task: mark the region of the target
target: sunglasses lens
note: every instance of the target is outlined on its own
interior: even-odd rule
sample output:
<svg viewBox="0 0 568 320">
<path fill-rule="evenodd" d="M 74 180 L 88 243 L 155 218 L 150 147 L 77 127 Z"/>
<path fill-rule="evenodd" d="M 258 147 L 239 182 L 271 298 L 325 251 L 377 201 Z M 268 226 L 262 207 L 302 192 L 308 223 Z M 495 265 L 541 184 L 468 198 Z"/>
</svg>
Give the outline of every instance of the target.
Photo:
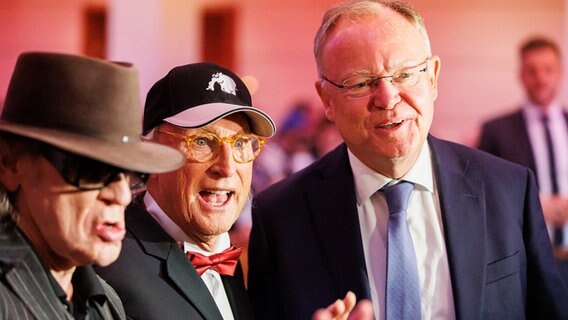
<svg viewBox="0 0 568 320">
<path fill-rule="evenodd" d="M 147 180 L 149 175 L 148 174 L 129 171 L 86 158 L 82 158 L 83 160 L 79 167 L 78 175 L 78 184 L 80 189 L 89 190 L 96 189 L 100 189 L 108 185 L 113 182 L 120 180 L 123 176 L 125 178 L 131 190 L 137 190 L 145 186 Z"/>
<path fill-rule="evenodd" d="M 76 168 L 76 175 L 79 189 L 98 189 L 102 188 L 111 182 L 118 179 L 120 173 L 119 169 L 103 163 L 82 157 L 77 161 Z"/>
<path fill-rule="evenodd" d="M 40 152 L 59 172 L 66 182 L 76 187 L 81 190 L 93 190 L 100 189 L 115 181 L 119 181 L 123 175 L 132 190 L 138 189 L 144 186 L 147 180 L 148 174 L 132 172 L 103 163 L 99 161 L 77 155 L 61 150 L 50 147 L 48 147 Z"/>
</svg>

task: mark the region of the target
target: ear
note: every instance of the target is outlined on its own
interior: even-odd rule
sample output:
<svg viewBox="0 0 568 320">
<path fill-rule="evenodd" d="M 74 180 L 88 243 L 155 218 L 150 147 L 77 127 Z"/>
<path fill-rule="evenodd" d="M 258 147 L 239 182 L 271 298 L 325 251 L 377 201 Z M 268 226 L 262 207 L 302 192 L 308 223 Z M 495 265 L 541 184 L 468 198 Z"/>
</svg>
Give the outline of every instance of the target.
<svg viewBox="0 0 568 320">
<path fill-rule="evenodd" d="M 20 184 L 20 180 L 21 174 L 24 171 L 21 165 L 22 161 L 22 153 L 8 143 L 3 139 L 0 138 L 0 183 L 9 191 L 16 191 Z"/>
<path fill-rule="evenodd" d="M 319 80 L 315 82 L 315 87 L 318 94 L 324 106 L 325 110 L 325 115 L 328 120 L 332 122 L 334 122 L 335 117 L 333 109 L 331 106 L 331 98 L 329 94 L 325 89 L 323 84 L 324 80 Z"/>
<path fill-rule="evenodd" d="M 430 80 L 430 86 L 433 93 L 434 101 L 437 97 L 438 93 L 438 86 L 437 88 L 438 79 L 441 68 L 441 61 L 439 56 L 433 56 L 430 60 L 430 66 L 432 71 L 428 74 L 430 74 L 429 82 Z"/>
</svg>

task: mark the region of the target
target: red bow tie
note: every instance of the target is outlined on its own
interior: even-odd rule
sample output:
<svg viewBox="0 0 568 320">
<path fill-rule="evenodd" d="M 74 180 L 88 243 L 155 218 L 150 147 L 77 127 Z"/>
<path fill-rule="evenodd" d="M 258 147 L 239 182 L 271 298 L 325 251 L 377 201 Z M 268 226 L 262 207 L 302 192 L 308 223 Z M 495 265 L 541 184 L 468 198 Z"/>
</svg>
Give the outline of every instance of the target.
<svg viewBox="0 0 568 320">
<path fill-rule="evenodd" d="M 195 268 L 200 277 L 206 270 L 211 269 L 217 272 L 221 275 L 233 276 L 240 256 L 244 248 L 240 248 L 232 246 L 220 253 L 207 256 L 194 252 L 187 252 L 186 254 Z"/>
</svg>

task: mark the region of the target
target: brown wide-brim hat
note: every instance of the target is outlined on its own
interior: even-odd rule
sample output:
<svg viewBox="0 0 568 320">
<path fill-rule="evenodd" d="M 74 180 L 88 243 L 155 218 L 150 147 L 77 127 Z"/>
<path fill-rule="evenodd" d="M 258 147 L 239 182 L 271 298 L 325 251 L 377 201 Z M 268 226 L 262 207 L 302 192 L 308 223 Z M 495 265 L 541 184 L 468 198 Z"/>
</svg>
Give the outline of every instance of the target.
<svg viewBox="0 0 568 320">
<path fill-rule="evenodd" d="M 0 118 L 0 130 L 41 141 L 68 151 L 127 170 L 146 173 L 160 173 L 174 170 L 184 165 L 185 157 L 178 151 L 169 147 L 141 139 L 142 127 L 142 107 L 140 99 L 137 70 L 129 64 L 111 62 L 103 60 L 59 53 L 30 52 L 19 55 L 8 89 L 4 106 Z"/>
</svg>

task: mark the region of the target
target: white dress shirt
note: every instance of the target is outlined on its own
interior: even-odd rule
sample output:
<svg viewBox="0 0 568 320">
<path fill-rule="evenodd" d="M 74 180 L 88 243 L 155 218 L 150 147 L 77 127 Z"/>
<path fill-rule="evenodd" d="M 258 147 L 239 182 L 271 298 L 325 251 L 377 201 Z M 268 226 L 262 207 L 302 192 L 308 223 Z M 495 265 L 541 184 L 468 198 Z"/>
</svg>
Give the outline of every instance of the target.
<svg viewBox="0 0 568 320">
<path fill-rule="evenodd" d="M 190 251 L 199 253 L 207 256 L 221 252 L 230 247 L 230 238 L 228 233 L 224 233 L 220 235 L 213 252 L 208 252 L 203 250 L 189 238 L 182 229 L 163 211 L 152 197 L 147 191 L 143 199 L 146 209 L 164 230 L 174 239 L 184 244 L 184 252 Z M 224 320 L 235 320 L 232 311 L 221 277 L 216 271 L 209 269 L 202 274 L 201 277 L 213 297 Z"/>
<path fill-rule="evenodd" d="M 429 145 L 425 142 L 417 161 L 407 174 L 400 179 L 414 183 L 414 188 L 409 199 L 407 220 L 413 242 L 417 260 L 420 285 L 421 308 L 423 319 L 439 319 L 450 320 L 455 319 L 454 303 L 447 255 L 444 238 L 440 206 L 430 156 Z M 386 248 L 388 213 L 387 203 L 384 194 L 377 191 L 393 180 L 374 171 L 368 167 L 349 151 L 349 158 L 354 177 L 361 233 L 366 266 L 368 273 L 375 319 L 385 319 L 386 257 Z"/>
<path fill-rule="evenodd" d="M 541 108 L 533 104 L 527 102 L 524 106 L 523 111 L 524 118 L 534 156 L 540 194 L 547 196 L 552 194 L 552 185 L 551 181 L 548 154 L 544 126 L 541 120 L 543 114 Z M 560 196 L 568 197 L 568 164 L 568 130 L 561 105 L 556 102 L 547 107 L 547 113 L 549 121 L 549 126 L 554 152 L 554 159 Z M 564 246 L 568 246 L 568 223 L 564 227 Z M 549 235 L 553 235 L 552 226 L 549 225 Z"/>
</svg>

